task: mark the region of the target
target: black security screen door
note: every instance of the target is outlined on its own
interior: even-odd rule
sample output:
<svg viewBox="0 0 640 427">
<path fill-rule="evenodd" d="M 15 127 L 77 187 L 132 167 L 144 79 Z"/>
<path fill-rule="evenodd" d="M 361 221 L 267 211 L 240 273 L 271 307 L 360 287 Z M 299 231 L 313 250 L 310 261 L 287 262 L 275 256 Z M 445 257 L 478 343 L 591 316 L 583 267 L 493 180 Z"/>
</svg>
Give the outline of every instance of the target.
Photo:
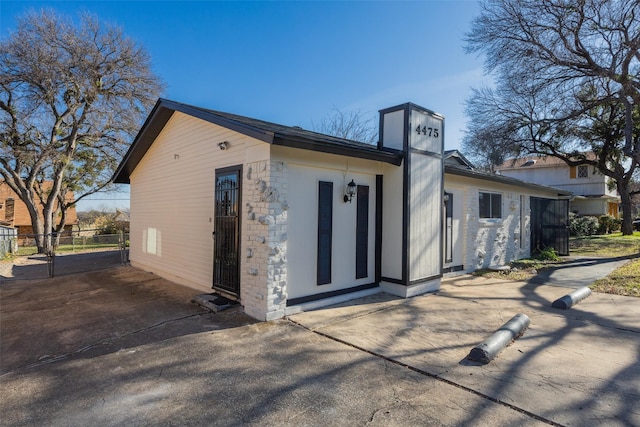
<svg viewBox="0 0 640 427">
<path fill-rule="evenodd" d="M 241 189 L 240 179 L 241 175 L 241 166 L 216 170 L 215 189 L 214 252 L 214 269 L 213 288 L 239 298 L 240 292 L 239 269 L 240 218 L 239 213 Z"/>
<path fill-rule="evenodd" d="M 569 255 L 569 200 L 559 200 L 531 197 L 531 253 L 553 247 L 558 255 L 566 256 Z"/>
</svg>

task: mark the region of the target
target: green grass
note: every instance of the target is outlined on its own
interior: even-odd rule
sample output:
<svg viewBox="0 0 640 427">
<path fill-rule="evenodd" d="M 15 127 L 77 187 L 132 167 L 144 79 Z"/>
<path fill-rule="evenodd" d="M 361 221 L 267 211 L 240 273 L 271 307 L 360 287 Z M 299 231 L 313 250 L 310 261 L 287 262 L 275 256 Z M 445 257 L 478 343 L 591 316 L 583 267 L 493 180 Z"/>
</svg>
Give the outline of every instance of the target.
<svg viewBox="0 0 640 427">
<path fill-rule="evenodd" d="M 614 233 L 606 235 L 601 235 L 570 239 L 570 254 L 574 256 L 614 257 L 627 256 L 631 256 L 640 254 L 640 232 L 634 232 L 634 234 L 629 236 L 624 236 L 620 233 Z"/>
<path fill-rule="evenodd" d="M 86 252 L 109 249 L 119 249 L 119 236 L 115 235 L 97 235 L 95 236 L 76 236 L 72 238 L 67 236 L 63 236 L 60 243 L 55 252 L 60 254 L 69 253 Z M 8 255 L 5 259 L 11 259 L 22 256 L 30 256 L 38 253 L 36 246 L 23 246 L 19 244 L 17 253 Z M 129 246 L 129 241 L 126 239 L 126 245 Z"/>
<path fill-rule="evenodd" d="M 605 278 L 598 280 L 593 284 L 590 287 L 593 291 L 620 295 L 640 297 L 640 260 L 636 259 L 629 262 L 617 269 L 611 274 Z"/>
<path fill-rule="evenodd" d="M 63 253 L 76 252 L 89 251 L 108 248 L 118 249 L 119 247 L 117 243 L 88 243 L 83 245 L 82 243 L 73 245 L 71 244 L 59 245 L 57 249 L 56 248 L 56 253 Z M 37 246 L 27 246 L 25 247 L 19 247 L 16 256 L 27 256 L 37 254 Z"/>
<path fill-rule="evenodd" d="M 635 232 L 630 236 L 623 236 L 619 233 L 570 239 L 570 256 L 601 257 L 607 258 L 626 257 L 640 257 L 640 232 Z M 595 282 L 591 287 L 593 291 L 620 295 L 640 297 L 640 259 L 635 259 L 616 270 L 607 277 Z M 537 274 L 540 270 L 562 264 L 562 259 L 558 262 L 535 259 L 523 259 L 511 263 L 512 270 L 501 272 L 497 272 L 486 269 L 478 270 L 473 274 L 486 277 L 517 281 L 527 281 Z"/>
</svg>

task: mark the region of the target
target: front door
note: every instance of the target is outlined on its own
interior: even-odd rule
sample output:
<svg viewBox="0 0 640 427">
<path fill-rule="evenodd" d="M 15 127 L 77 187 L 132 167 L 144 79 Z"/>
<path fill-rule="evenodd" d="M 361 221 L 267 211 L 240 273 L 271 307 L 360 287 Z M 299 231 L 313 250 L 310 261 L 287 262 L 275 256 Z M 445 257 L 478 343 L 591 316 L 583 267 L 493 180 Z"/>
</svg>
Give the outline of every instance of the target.
<svg viewBox="0 0 640 427">
<path fill-rule="evenodd" d="M 213 289 L 237 298 L 240 296 L 240 283 L 239 266 L 240 254 L 240 229 L 241 183 L 242 169 L 240 165 L 216 170 L 215 181 L 214 244 L 214 266 Z"/>
</svg>

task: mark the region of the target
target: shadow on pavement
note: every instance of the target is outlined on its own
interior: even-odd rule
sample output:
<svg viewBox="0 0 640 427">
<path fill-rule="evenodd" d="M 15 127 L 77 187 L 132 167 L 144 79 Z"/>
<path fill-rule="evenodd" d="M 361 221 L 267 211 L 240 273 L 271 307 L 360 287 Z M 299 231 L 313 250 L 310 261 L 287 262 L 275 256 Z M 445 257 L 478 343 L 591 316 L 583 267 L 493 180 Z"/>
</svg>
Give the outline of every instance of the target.
<svg viewBox="0 0 640 427">
<path fill-rule="evenodd" d="M 2 356 L 0 373 L 72 357 L 92 357 L 177 336 L 255 323 L 238 308 L 216 314 L 206 311 L 190 301 L 199 291 L 178 285 L 132 267 L 119 267 L 96 271 L 32 281 L 20 280 L 0 285 L 0 352 Z"/>
<path fill-rule="evenodd" d="M 78 253 L 66 253 L 56 254 L 54 261 L 54 277 L 80 273 L 115 267 L 123 265 L 122 261 L 123 257 L 121 251 L 117 250 L 108 250 Z M 10 261 L 0 261 L 0 284 L 16 280 L 32 280 L 49 278 L 49 273 L 46 255 L 33 255 L 27 256 L 17 257 Z M 128 260 L 128 253 L 124 258 Z"/>
<path fill-rule="evenodd" d="M 465 276 L 444 283 L 442 291 L 406 300 L 379 294 L 345 304 L 291 317 L 317 335 L 290 322 L 255 322 L 236 309 L 212 315 L 189 302 L 196 292 L 128 266 L 38 281 L 17 281 L 0 286 L 0 345 L 3 388 L 0 406 L 16 420 L 23 417 L 35 425 L 53 419 L 50 425 L 125 424 L 173 424 L 180 423 L 232 425 L 366 424 L 389 425 L 535 425 L 538 421 L 569 425 L 640 425 L 640 332 L 639 299 L 595 294 L 568 311 L 551 309 L 551 301 L 570 290 L 533 283 L 518 283 Z M 482 367 L 459 362 L 471 347 L 517 312 L 524 312 L 533 320 L 529 330 L 493 362 Z M 416 368 L 416 372 L 390 362 L 394 360 Z"/>
<path fill-rule="evenodd" d="M 486 381 L 480 391 L 491 397 L 518 405 L 534 413 L 543 414 L 545 419 L 563 425 L 577 422 L 583 425 L 602 425 L 606 424 L 635 425 L 640 421 L 640 408 L 637 404 L 640 394 L 640 323 L 638 319 L 640 299 L 615 295 L 595 294 L 567 311 L 550 307 L 554 298 L 549 298 L 548 285 L 567 287 L 587 286 L 636 256 L 607 258 L 582 258 L 570 261 L 558 267 L 545 270 L 533 279 L 520 284 L 504 281 L 504 285 L 515 286 L 521 295 L 473 295 L 473 301 L 496 309 L 505 303 L 523 312 L 528 312 L 532 320 L 532 330 L 525 332 L 526 347 L 510 360 L 498 360 L 480 370 L 500 373 L 499 379 Z M 517 389 L 530 389 L 530 397 L 536 396 L 536 388 L 550 387 L 558 395 L 555 399 L 564 404 L 558 409 L 535 410 L 535 397 L 530 402 L 513 400 Z M 469 423 L 482 414 L 482 408 L 473 408 L 465 421 Z M 539 400 L 554 402 L 553 393 Z M 473 366 L 467 360 L 460 365 Z M 572 281 L 577 286 L 566 286 Z M 570 293 L 571 288 L 561 293 Z"/>
</svg>

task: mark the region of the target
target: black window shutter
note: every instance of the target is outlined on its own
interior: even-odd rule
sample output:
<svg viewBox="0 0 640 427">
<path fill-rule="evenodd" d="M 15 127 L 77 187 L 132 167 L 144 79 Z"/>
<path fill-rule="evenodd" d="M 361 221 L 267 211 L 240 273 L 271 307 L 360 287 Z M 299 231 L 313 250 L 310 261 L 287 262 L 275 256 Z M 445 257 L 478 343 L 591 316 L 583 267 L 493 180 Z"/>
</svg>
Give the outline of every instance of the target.
<svg viewBox="0 0 640 427">
<path fill-rule="evenodd" d="M 317 259 L 317 284 L 320 285 L 331 283 L 331 261 L 332 239 L 332 224 L 333 182 L 319 181 L 318 212 L 318 226 Z"/>
<path fill-rule="evenodd" d="M 369 223 L 369 187 L 359 185 L 357 188 L 357 202 L 356 225 L 356 279 L 368 277 L 368 245 Z"/>
</svg>

